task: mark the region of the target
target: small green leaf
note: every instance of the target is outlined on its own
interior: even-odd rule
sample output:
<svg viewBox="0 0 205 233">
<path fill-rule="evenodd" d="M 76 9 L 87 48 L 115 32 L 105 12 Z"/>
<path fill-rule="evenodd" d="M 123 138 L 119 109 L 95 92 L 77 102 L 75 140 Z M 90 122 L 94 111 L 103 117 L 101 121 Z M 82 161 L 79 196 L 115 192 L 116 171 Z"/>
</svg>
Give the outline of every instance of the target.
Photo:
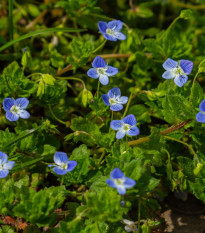
<svg viewBox="0 0 205 233">
<path fill-rule="evenodd" d="M 55 78 L 52 78 L 54 77 L 49 74 L 43 74 L 42 76 L 43 82 L 50 85 L 54 85 L 55 81 Z"/>
<path fill-rule="evenodd" d="M 193 18 L 194 14 L 192 10 L 188 9 L 186 10 L 182 10 L 180 14 L 180 18 L 182 18 L 186 20 L 188 20 L 192 18 Z"/>
</svg>

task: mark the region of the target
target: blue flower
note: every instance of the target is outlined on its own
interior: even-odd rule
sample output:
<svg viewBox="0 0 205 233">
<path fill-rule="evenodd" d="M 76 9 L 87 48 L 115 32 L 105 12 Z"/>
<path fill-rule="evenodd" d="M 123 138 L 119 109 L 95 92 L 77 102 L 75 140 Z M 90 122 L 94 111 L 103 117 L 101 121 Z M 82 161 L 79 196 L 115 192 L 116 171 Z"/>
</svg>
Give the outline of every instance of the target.
<svg viewBox="0 0 205 233">
<path fill-rule="evenodd" d="M 123 109 L 123 105 L 121 104 L 126 104 L 128 101 L 128 97 L 124 96 L 121 96 L 121 92 L 119 88 L 115 87 L 113 88 L 112 89 L 108 91 L 107 96 L 106 94 L 102 94 L 102 98 L 104 103 L 108 106 L 110 106 L 110 109 L 113 111 L 119 111 Z"/>
<path fill-rule="evenodd" d="M 196 115 L 196 120 L 201 123 L 205 123 L 205 100 L 204 100 L 200 103 L 199 108 L 200 112 Z"/>
<path fill-rule="evenodd" d="M 99 30 L 103 35 L 106 40 L 114 41 L 121 40 L 125 40 L 126 38 L 126 36 L 122 33 L 120 32 L 123 26 L 123 25 L 122 21 L 118 20 L 114 20 L 109 22 L 108 23 L 101 21 L 98 22 L 98 26 Z"/>
<path fill-rule="evenodd" d="M 135 116 L 132 114 L 129 115 L 125 117 L 121 120 L 113 120 L 110 125 L 110 127 L 114 130 L 118 130 L 117 135 L 116 133 L 116 138 L 119 139 L 123 138 L 125 135 L 126 134 L 130 136 L 135 136 L 139 134 L 139 130 L 137 126 L 136 127 L 137 122 Z"/>
<path fill-rule="evenodd" d="M 193 62 L 192 62 L 188 60 L 180 60 L 179 63 L 176 61 L 169 58 L 163 63 L 163 66 L 166 71 L 163 73 L 162 77 L 165 79 L 174 79 L 175 84 L 179 87 L 182 87 L 188 80 L 188 75 L 192 72 L 193 66 Z"/>
<path fill-rule="evenodd" d="M 30 116 L 29 112 L 25 110 L 27 107 L 29 103 L 29 100 L 26 98 L 19 98 L 15 100 L 11 98 L 5 98 L 3 102 L 3 107 L 6 112 L 6 118 L 10 121 L 16 121 L 20 118 L 19 117 L 24 119 L 28 119 Z"/>
<path fill-rule="evenodd" d="M 56 152 L 54 156 L 54 162 L 58 165 L 48 165 L 48 167 L 54 167 L 53 170 L 56 174 L 61 175 L 65 175 L 66 173 L 71 171 L 76 167 L 77 163 L 76 161 L 69 160 L 66 153 L 62 152 Z"/>
<path fill-rule="evenodd" d="M 118 73 L 118 68 L 112 67 L 113 66 L 108 66 L 104 59 L 102 57 L 98 56 L 94 59 L 94 60 L 92 64 L 92 68 L 88 70 L 87 75 L 92 78 L 95 79 L 99 78 L 100 83 L 104 85 L 107 85 L 109 83 L 109 79 L 108 76 L 112 76 Z"/>
<path fill-rule="evenodd" d="M 12 169 L 15 163 L 15 161 L 8 161 L 8 157 L 7 154 L 4 153 L 0 151 L 0 178 L 4 178 L 9 174 L 9 170 Z"/>
<path fill-rule="evenodd" d="M 127 187 L 128 188 L 132 188 L 136 183 L 133 179 L 126 177 L 125 176 L 119 168 L 114 168 L 110 175 L 111 179 L 107 179 L 106 182 L 110 187 L 115 188 L 116 188 L 119 194 L 124 195 L 125 195 Z"/>
</svg>

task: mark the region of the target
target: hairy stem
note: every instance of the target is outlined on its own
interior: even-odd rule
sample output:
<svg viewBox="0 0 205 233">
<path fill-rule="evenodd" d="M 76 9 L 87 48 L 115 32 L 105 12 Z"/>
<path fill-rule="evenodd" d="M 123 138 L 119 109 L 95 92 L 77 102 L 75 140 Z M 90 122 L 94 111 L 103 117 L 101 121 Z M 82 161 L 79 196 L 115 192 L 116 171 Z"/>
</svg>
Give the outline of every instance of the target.
<svg viewBox="0 0 205 233">
<path fill-rule="evenodd" d="M 174 138 L 167 136 L 163 136 L 169 140 L 175 141 L 184 145 L 188 147 L 193 154 L 197 161 L 198 164 L 199 162 L 199 160 L 195 152 L 191 146 L 184 142 Z"/>
<path fill-rule="evenodd" d="M 63 121 L 56 117 L 56 116 L 53 112 L 50 104 L 49 106 L 49 109 L 54 119 L 60 123 L 67 125 L 67 123 Z"/>
</svg>

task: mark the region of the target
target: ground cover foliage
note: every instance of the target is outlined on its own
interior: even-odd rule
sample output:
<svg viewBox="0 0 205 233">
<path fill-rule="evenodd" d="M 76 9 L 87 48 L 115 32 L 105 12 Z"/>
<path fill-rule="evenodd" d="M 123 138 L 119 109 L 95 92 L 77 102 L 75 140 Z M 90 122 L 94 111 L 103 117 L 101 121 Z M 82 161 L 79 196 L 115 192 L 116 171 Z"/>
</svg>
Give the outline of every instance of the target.
<svg viewBox="0 0 205 233">
<path fill-rule="evenodd" d="M 1 62 L 0 83 L 0 151 L 8 155 L 8 161 L 16 161 L 13 167 L 0 163 L 1 172 L 7 166 L 7 176 L 0 179 L 0 206 L 1 224 L 0 233 L 10 232 L 86 233 L 135 232 L 148 233 L 159 227 L 162 221 L 156 214 L 160 209 L 162 199 L 175 190 L 189 192 L 205 203 L 205 132 L 203 100 L 204 100 L 205 44 L 205 6 L 203 0 L 182 1 L 172 0 L 129 1 L 123 0 L 81 0 L 7 1 L 3 0 L 0 4 L 0 58 Z M 162 76 L 165 71 L 162 64 L 168 59 L 193 61 L 193 67 L 187 81 L 180 87 L 176 85 L 174 79 L 164 79 Z M 117 68 L 118 72 L 110 76 L 108 85 L 102 85 L 98 79 L 89 77 L 87 73 L 93 66 L 96 56 L 103 58 L 107 65 Z M 30 102 L 25 108 L 31 116 L 26 118 L 23 114 L 18 120 L 13 121 L 6 115 L 11 109 L 6 110 L 5 98 L 26 98 Z M 135 116 L 137 123 L 138 133 L 117 139 L 111 122 L 123 119 L 128 115 Z M 121 31 L 126 37 L 121 40 L 111 41 L 98 28 L 98 21 L 108 22 L 113 20 L 119 20 L 124 23 Z M 125 196 L 108 181 L 116 168 L 120 169 L 125 176 L 135 181 L 135 185 L 126 190 Z M 122 96 L 126 96 L 130 99 L 120 107 L 121 111 L 113 111 L 103 98 L 114 87 L 120 88 Z M 75 161 L 72 168 L 63 175 L 55 172 L 59 165 L 54 160 L 54 154 L 59 151 L 67 154 L 70 162 Z M 200 118 L 195 118 L 200 111 Z M 51 169 L 50 165 L 57 166 Z"/>
</svg>

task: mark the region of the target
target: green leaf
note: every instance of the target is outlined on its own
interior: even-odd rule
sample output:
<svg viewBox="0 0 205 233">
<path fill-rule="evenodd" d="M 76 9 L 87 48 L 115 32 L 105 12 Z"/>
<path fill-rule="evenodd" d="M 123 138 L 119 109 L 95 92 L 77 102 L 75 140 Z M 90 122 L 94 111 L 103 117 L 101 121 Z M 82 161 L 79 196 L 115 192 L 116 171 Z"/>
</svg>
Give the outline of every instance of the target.
<svg viewBox="0 0 205 233">
<path fill-rule="evenodd" d="M 93 97 L 92 93 L 88 90 L 87 89 L 83 89 L 82 94 L 82 102 L 84 106 L 85 107 L 86 107 L 88 103 Z"/>
<path fill-rule="evenodd" d="M 141 17 L 142 18 L 149 18 L 153 16 L 153 14 L 152 10 L 151 10 L 148 8 L 144 6 L 140 5 L 137 7 L 136 8 L 136 12 L 137 16 Z"/>
<path fill-rule="evenodd" d="M 56 215 L 54 214 L 54 210 L 60 207 L 65 199 L 65 195 L 66 191 L 64 186 L 60 186 L 62 187 L 54 187 L 46 188 L 38 192 L 37 192 L 32 188 L 29 189 L 29 192 L 23 194 L 22 192 L 21 197 L 21 199 L 14 208 L 13 210 L 15 215 L 23 218 L 27 221 L 38 226 L 50 226 L 55 224 L 56 220 Z"/>
<path fill-rule="evenodd" d="M 42 76 L 43 82 L 50 85 L 54 85 L 55 83 L 55 79 L 52 75 L 48 74 L 43 74 Z"/>
<path fill-rule="evenodd" d="M 198 72 L 203 73 L 201 72 L 205 72 L 205 59 L 204 59 L 200 62 Z"/>
<path fill-rule="evenodd" d="M 86 192 L 84 195 L 86 202 L 86 204 L 77 208 L 77 216 L 81 215 L 82 216 L 87 217 L 94 221 L 100 221 L 98 222 L 107 221 L 113 222 L 120 221 L 122 218 L 123 214 L 124 214 L 129 210 L 126 208 L 122 208 L 120 204 L 121 199 L 120 195 L 117 194 L 117 191 L 109 187 L 105 188 L 107 189 L 103 189 L 97 192 Z"/>
<path fill-rule="evenodd" d="M 62 32 L 81 32 L 86 30 L 84 29 L 80 29 L 64 28 L 44 28 L 46 29 L 42 29 L 31 32 L 21 36 L 17 38 L 16 39 L 9 42 L 0 47 L 0 52 L 4 50 L 17 42 L 21 41 L 28 38 L 43 34 L 47 33 Z"/>
<path fill-rule="evenodd" d="M 186 10 L 182 10 L 180 14 L 180 18 L 182 18 L 186 20 L 192 19 L 194 15 L 194 12 L 192 10 L 188 9 Z"/>
<path fill-rule="evenodd" d="M 190 99 L 191 104 L 192 102 L 193 108 L 193 109 L 198 108 L 200 103 L 203 99 L 203 90 L 199 83 L 198 82 L 194 82 L 192 85 Z"/>
<path fill-rule="evenodd" d="M 86 145 L 82 145 L 78 148 L 74 149 L 71 156 L 70 155 L 70 160 L 73 160 L 77 162 L 77 165 L 75 169 L 69 173 L 68 172 L 65 176 L 65 181 L 67 184 L 76 183 L 80 183 L 87 179 L 86 176 L 90 170 L 90 151 L 88 150 Z"/>
</svg>

